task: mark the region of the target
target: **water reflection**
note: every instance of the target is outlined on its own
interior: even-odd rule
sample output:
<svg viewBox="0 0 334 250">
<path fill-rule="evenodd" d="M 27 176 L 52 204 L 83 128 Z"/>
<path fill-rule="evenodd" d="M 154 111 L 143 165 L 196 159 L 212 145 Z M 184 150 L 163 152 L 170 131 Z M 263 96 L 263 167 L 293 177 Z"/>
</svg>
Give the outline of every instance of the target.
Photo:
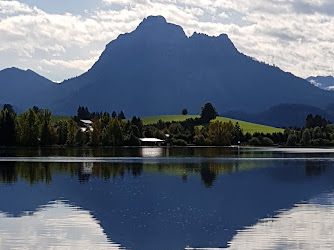
<svg viewBox="0 0 334 250">
<path fill-rule="evenodd" d="M 60 201 L 56 201 L 40 208 L 39 210 L 33 213 L 27 213 L 19 217 L 12 217 L 0 212 L 0 249 L 79 249 L 121 249 L 120 245 L 110 241 L 96 219 L 94 219 L 90 213 L 77 207 L 72 207 L 65 203 Z"/>
<path fill-rule="evenodd" d="M 334 231 L 334 194 L 332 193 L 324 199 L 318 199 L 309 201 L 308 203 L 295 205 L 292 209 L 280 212 L 276 217 L 270 218 L 262 219 L 255 225 L 238 232 L 229 244 L 229 249 L 311 249 L 333 249 L 334 243 L 333 233 Z"/>
<path fill-rule="evenodd" d="M 164 148 L 158 147 L 144 147 L 140 148 L 140 153 L 141 157 L 160 157 L 164 156 L 164 151 L 165 153 L 168 149 L 165 152 Z"/>
<path fill-rule="evenodd" d="M 331 164 L 327 163 L 329 162 L 319 161 L 306 161 L 305 166 L 305 171 L 308 176 L 317 176 L 323 174 Z"/>
<path fill-rule="evenodd" d="M 123 177 L 127 174 L 135 178 L 141 175 L 143 172 L 148 173 L 164 174 L 180 176 L 181 179 L 185 182 L 190 174 L 199 174 L 206 188 L 212 187 L 218 175 L 223 174 L 227 174 L 260 166 L 255 163 L 251 164 L 247 163 L 215 163 L 211 162 L 193 163 L 175 164 L 159 163 L 153 164 L 133 163 L 129 164 L 121 163 L 94 163 L 90 162 L 80 163 L 43 163 L 21 162 L 0 162 L 0 183 L 8 184 L 23 180 L 30 184 L 34 184 L 39 182 L 44 183 L 52 183 L 53 175 L 58 174 L 67 174 L 73 177 L 77 176 L 78 181 L 82 183 L 88 182 L 92 176 L 106 180 L 113 179 L 117 177 Z"/>
<path fill-rule="evenodd" d="M 295 205 L 325 192 L 331 193 L 334 189 L 334 164 L 329 155 L 320 159 L 307 156 L 298 160 L 290 158 L 285 160 L 286 155 L 262 152 L 251 153 L 246 151 L 239 156 L 245 160 L 230 160 L 239 157 L 226 148 L 210 149 L 181 148 L 179 153 L 172 149 L 167 153 L 166 149 L 156 158 L 149 157 L 147 161 L 141 159 L 142 150 L 138 148 L 123 149 L 123 154 L 117 148 L 99 152 L 84 150 L 79 157 L 83 162 L 52 162 L 52 157 L 50 162 L 0 162 L 0 206 L 1 214 L 0 225 L 4 222 L 1 218 L 6 218 L 11 223 L 6 213 L 16 216 L 18 221 L 38 218 L 42 221 L 45 216 L 44 208 L 25 216 L 21 216 L 22 211 L 32 211 L 51 200 L 68 200 L 70 204 L 81 207 L 73 214 L 70 210 L 74 208 L 61 203 L 61 209 L 74 218 L 79 211 L 93 218 L 89 221 L 105 233 L 100 242 L 105 243 L 105 237 L 132 249 L 182 249 L 187 246 L 196 247 L 227 247 L 229 241 L 231 246 L 238 248 L 239 237 L 241 243 L 247 240 L 254 240 L 250 244 L 256 246 L 258 238 L 247 230 L 263 223 L 280 221 L 281 216 L 287 219 L 301 212 L 295 208 L 300 208 L 311 213 L 315 210 L 313 206 Z M 83 161 L 92 154 L 101 157 L 113 157 L 106 152 L 126 158 L 112 162 L 94 161 Z M 331 208 L 332 204 L 318 198 L 305 204 Z M 278 240 L 280 232 L 272 230 Z M 250 156 L 256 156 L 251 161 L 244 158 Z M 55 219 L 62 218 L 63 214 L 58 214 Z M 324 218 L 319 216 L 319 226 Z M 36 231 L 37 237 L 44 232 Z M 56 229 L 61 233 L 59 237 L 63 237 L 63 231 Z M 333 230 L 327 225 L 324 230 Z M 247 232 L 249 236 L 245 237 L 243 232 Z M 199 155 L 198 159 L 190 154 Z M 278 156 L 273 161 L 269 158 Z M 287 224 L 296 222 L 292 219 Z M 68 157 L 56 156 L 60 159 Z M 17 227 L 25 227 L 24 223 Z M 310 223 L 316 222 L 308 219 Z"/>
<path fill-rule="evenodd" d="M 119 177 L 123 177 L 127 174 L 135 178 L 139 176 L 143 173 L 160 173 L 179 176 L 186 183 L 189 174 L 199 174 L 205 187 L 209 188 L 213 186 L 215 181 L 220 174 L 230 174 L 242 171 L 250 170 L 256 168 L 267 167 L 269 163 L 254 160 L 249 162 L 245 161 L 241 162 L 224 162 L 222 163 L 202 161 L 198 163 L 146 163 L 139 162 L 127 163 L 108 163 L 94 162 L 72 163 L 53 163 L 41 162 L 37 163 L 31 162 L 0 162 L 0 183 L 8 184 L 17 182 L 19 180 L 25 180 L 30 184 L 34 184 L 39 182 L 51 184 L 54 174 L 67 174 L 73 177 L 77 176 L 78 181 L 82 183 L 88 182 L 92 176 L 106 180 L 110 180 Z M 304 160 L 305 172 L 306 176 L 314 176 L 323 174 L 332 163 L 330 161 Z M 290 178 L 292 176 L 286 176 L 284 172 L 276 173 L 276 175 Z"/>
<path fill-rule="evenodd" d="M 50 157 L 54 156 L 63 157 L 80 157 L 84 156 L 89 157 L 163 157 L 204 157 L 208 158 L 237 156 L 240 157 L 252 157 L 264 155 L 269 157 L 275 154 L 275 152 L 266 151 L 257 151 L 251 148 L 242 148 L 239 150 L 235 147 L 179 147 L 175 148 L 161 147 L 126 147 L 128 148 L 116 147 L 76 148 L 48 147 L 50 148 L 0 148 L 0 157 Z"/>
</svg>

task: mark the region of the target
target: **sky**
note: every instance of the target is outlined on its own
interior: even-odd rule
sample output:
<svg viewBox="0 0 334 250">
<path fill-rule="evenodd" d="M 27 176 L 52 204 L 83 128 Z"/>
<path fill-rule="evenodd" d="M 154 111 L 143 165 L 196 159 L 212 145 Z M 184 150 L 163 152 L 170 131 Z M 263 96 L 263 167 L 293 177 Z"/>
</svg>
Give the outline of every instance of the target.
<svg viewBox="0 0 334 250">
<path fill-rule="evenodd" d="M 202 33 L 214 36 L 224 33 L 228 35 L 239 51 L 260 61 L 277 66 L 302 78 L 319 75 L 334 75 L 334 5 L 331 0 L 155 0 L 57 0 L 36 0 L 4 1 L 0 0 L 0 70 L 9 67 L 17 67 L 23 69 L 30 69 L 54 81 L 60 82 L 65 79 L 77 76 L 87 71 L 99 57 L 105 48 L 106 44 L 115 39 L 120 34 L 133 31 L 144 18 L 151 15 L 163 15 L 169 22 L 181 25 L 189 37 L 195 32 Z"/>
</svg>

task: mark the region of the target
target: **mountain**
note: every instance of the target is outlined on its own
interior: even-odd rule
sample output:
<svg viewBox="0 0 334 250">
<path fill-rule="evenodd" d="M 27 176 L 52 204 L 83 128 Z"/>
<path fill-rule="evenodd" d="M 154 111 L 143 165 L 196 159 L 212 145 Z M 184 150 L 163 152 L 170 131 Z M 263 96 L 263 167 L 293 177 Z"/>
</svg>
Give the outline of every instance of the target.
<svg viewBox="0 0 334 250">
<path fill-rule="evenodd" d="M 242 112 L 227 112 L 222 115 L 234 119 L 238 119 L 250 122 L 258 123 L 270 126 L 279 127 L 304 127 L 307 115 L 311 114 L 315 116 L 316 115 L 320 115 L 328 120 L 334 122 L 334 104 L 329 105 L 324 108 L 320 108 L 308 105 L 298 104 L 281 104 L 272 107 L 262 112 L 257 113 L 253 114 Z"/>
<path fill-rule="evenodd" d="M 334 90 L 334 77 L 332 76 L 319 76 L 315 77 L 311 76 L 312 77 L 307 78 L 307 82 L 308 81 L 315 86 L 325 90 Z"/>
<path fill-rule="evenodd" d="M 242 110 L 248 112 L 262 111 L 269 107 L 283 103 L 290 103 L 305 104 L 320 107 L 330 103 L 334 97 L 334 93 L 322 90 L 291 74 L 284 72 L 278 68 L 261 63 L 240 53 L 235 47 L 227 35 L 223 34 L 217 37 L 212 37 L 202 34 L 194 33 L 191 37 L 187 37 L 181 27 L 167 22 L 163 17 L 147 17 L 133 32 L 121 35 L 115 40 L 109 43 L 99 59 L 89 71 L 78 77 L 64 82 L 63 84 L 75 86 L 80 83 L 81 87 L 53 107 L 58 112 L 69 112 L 73 114 L 79 105 L 89 106 L 91 110 L 124 110 L 126 114 L 144 116 L 150 115 L 175 114 L 180 113 L 183 108 L 188 108 L 190 113 L 199 113 L 201 106 L 208 101 L 212 102 L 219 112 L 234 110 Z"/>
<path fill-rule="evenodd" d="M 57 88 L 58 85 L 30 70 L 23 70 L 16 68 L 9 68 L 0 71 L 0 85 L 1 89 L 0 96 L 0 104 L 12 104 L 15 108 L 20 110 L 24 110 L 35 105 L 42 107 L 46 107 L 51 105 L 52 95 L 52 91 Z"/>
<path fill-rule="evenodd" d="M 78 106 L 88 106 L 91 111 L 104 111 L 123 110 L 127 116 L 135 115 L 140 116 L 176 114 L 180 113 L 183 108 L 187 108 L 189 112 L 197 115 L 205 102 L 212 102 L 219 113 L 235 110 L 251 113 L 260 112 L 272 106 L 287 103 L 301 104 L 322 107 L 333 102 L 334 96 L 333 92 L 322 90 L 312 85 L 307 81 L 277 68 L 257 61 L 239 52 L 225 33 L 216 37 L 195 33 L 189 38 L 180 26 L 169 23 L 161 16 L 151 16 L 143 20 L 133 32 L 121 35 L 116 39 L 108 44 L 98 60 L 91 69 L 78 77 L 67 80 L 60 84 L 56 84 L 29 70 L 25 71 L 13 68 L 0 71 L 0 82 L 2 90 L 0 94 L 0 103 L 10 103 L 23 109 L 36 105 L 42 108 L 49 108 L 56 114 L 72 115 L 76 113 Z"/>
</svg>

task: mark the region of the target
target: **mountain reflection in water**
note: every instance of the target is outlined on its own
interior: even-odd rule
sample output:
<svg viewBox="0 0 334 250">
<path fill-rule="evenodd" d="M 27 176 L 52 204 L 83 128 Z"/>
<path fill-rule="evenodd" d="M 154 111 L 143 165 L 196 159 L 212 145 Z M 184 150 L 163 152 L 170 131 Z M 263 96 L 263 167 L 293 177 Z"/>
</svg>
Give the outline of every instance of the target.
<svg viewBox="0 0 334 250">
<path fill-rule="evenodd" d="M 44 243 L 40 237 L 51 234 L 56 238 L 61 238 L 68 248 L 75 248 L 70 244 L 76 244 L 69 232 L 60 227 L 53 231 L 37 231 L 26 226 L 26 221 L 47 219 L 52 227 L 52 221 L 56 221 L 67 226 L 72 217 L 81 222 L 79 214 L 83 215 L 88 229 L 93 225 L 96 238 L 101 244 L 96 243 L 94 249 L 101 249 L 120 246 L 111 242 L 116 242 L 127 248 L 138 249 L 182 249 L 187 247 L 206 248 L 230 247 L 237 249 L 250 248 L 281 249 L 302 248 L 307 242 L 306 236 L 315 229 L 314 247 L 318 243 L 320 248 L 334 248 L 334 242 L 324 240 L 334 231 L 332 225 L 333 207 L 330 201 L 334 190 L 334 169 L 333 154 L 328 152 L 305 154 L 241 149 L 240 153 L 233 148 L 172 148 L 168 151 L 160 148 L 116 148 L 112 149 L 91 150 L 81 149 L 64 156 L 50 153 L 52 150 L 41 151 L 35 161 L 23 162 L 37 156 L 29 152 L 25 155 L 23 151 L 13 152 L 0 151 L 0 158 L 12 157 L 13 161 L 0 161 L 0 208 L 1 212 L 0 227 L 0 242 L 11 235 L 5 242 L 11 242 L 15 248 L 25 248 L 23 237 L 24 227 L 35 233 L 31 239 Z M 45 207 L 40 207 L 52 200 L 67 200 L 66 204 L 60 201 Z M 45 228 L 44 222 L 31 222 L 41 228 Z M 86 233 L 76 229 L 78 239 Z M 34 243 L 25 247 L 32 250 L 37 245 Z M 7 228 L 6 224 L 16 225 L 16 229 Z M 15 162 L 16 157 L 22 157 L 19 162 Z M 330 194 L 326 198 L 322 198 L 324 193 Z M 51 210 L 54 218 L 47 215 Z M 37 161 L 46 157 L 48 161 Z M 17 228 L 22 228 L 22 232 L 16 232 Z M 92 157 L 90 161 L 84 161 L 88 157 Z M 50 240 L 52 244 L 61 243 Z M 67 211 L 62 214 L 56 211 Z"/>
<path fill-rule="evenodd" d="M 281 211 L 276 217 L 262 219 L 256 224 L 238 232 L 229 243 L 229 249 L 269 249 L 302 249 L 306 250 L 323 249 L 333 249 L 334 243 L 334 239 L 333 235 L 334 231 L 334 193 L 322 195 L 322 197 L 312 200 L 307 203 L 299 204 L 295 205 L 292 209 Z"/>
<path fill-rule="evenodd" d="M 76 249 L 80 250 L 85 249 L 113 249 L 111 250 L 121 249 L 119 244 L 112 243 L 107 237 L 96 219 L 94 219 L 90 213 L 79 208 L 70 206 L 61 201 L 56 201 L 42 207 L 35 212 L 30 212 L 17 217 L 12 217 L 0 212 L 0 249 Z"/>
</svg>

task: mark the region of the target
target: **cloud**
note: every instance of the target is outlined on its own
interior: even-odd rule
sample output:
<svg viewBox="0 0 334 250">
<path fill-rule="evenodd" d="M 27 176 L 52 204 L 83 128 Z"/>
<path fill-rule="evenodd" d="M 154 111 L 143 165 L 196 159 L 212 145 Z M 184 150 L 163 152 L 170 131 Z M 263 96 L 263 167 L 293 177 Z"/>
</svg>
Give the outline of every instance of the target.
<svg viewBox="0 0 334 250">
<path fill-rule="evenodd" d="M 69 69 L 78 69 L 84 71 L 88 68 L 93 64 L 95 63 L 98 58 L 94 57 L 95 58 L 85 59 L 87 60 L 82 59 L 72 60 L 67 61 L 63 60 L 46 60 L 44 59 L 40 62 L 43 64 L 50 66 L 54 66 L 58 68 L 62 68 L 61 67 Z"/>
<path fill-rule="evenodd" d="M 31 13 L 33 10 L 28 6 L 17 1 L 0 1 L 0 14 L 6 14 L 23 13 Z"/>
<path fill-rule="evenodd" d="M 37 7 L 33 7 L 18 1 L 0 1 L 0 57 L 9 52 L 16 56 L 18 64 L 24 68 L 30 67 L 38 72 L 37 66 L 48 63 L 48 71 L 55 71 L 58 75 L 52 75 L 54 81 L 70 77 L 71 72 L 76 66 L 76 73 L 88 70 L 94 63 L 91 56 L 102 52 L 106 44 L 122 33 L 130 32 L 136 28 L 142 19 L 150 15 L 163 15 L 168 21 L 182 26 L 189 37 L 194 31 L 216 36 L 222 33 L 227 33 L 238 49 L 243 53 L 262 61 L 276 65 L 285 70 L 305 78 L 310 75 L 334 75 L 334 8 L 330 0 L 301 0 L 297 1 L 287 0 L 137 0 L 101 0 L 100 4 L 96 10 L 83 10 L 82 15 L 75 15 L 70 13 L 54 14 L 43 11 Z M 0 62 L 0 67 L 6 67 L 6 62 Z M 31 59 L 36 59 L 36 63 L 31 64 Z M 52 56 L 57 55 L 58 61 Z M 45 76 L 50 77 L 51 72 Z"/>
</svg>

